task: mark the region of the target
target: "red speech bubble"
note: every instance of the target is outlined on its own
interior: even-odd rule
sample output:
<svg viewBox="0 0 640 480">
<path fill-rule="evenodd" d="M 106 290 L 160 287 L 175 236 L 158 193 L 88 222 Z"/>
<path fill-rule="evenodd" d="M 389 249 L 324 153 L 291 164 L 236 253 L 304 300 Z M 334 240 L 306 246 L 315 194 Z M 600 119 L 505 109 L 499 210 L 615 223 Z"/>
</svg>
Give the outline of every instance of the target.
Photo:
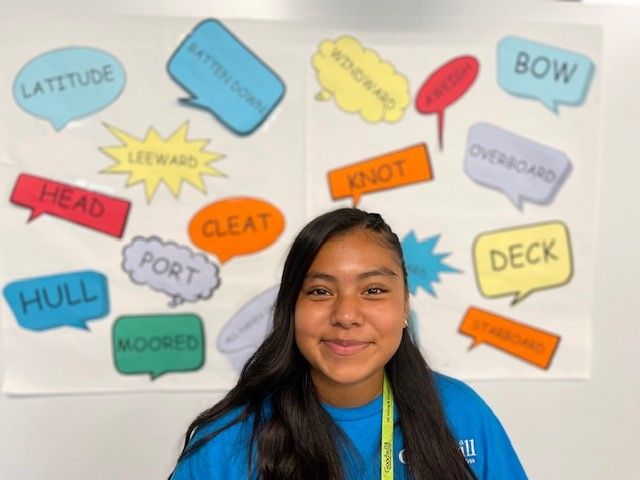
<svg viewBox="0 0 640 480">
<path fill-rule="evenodd" d="M 119 238 L 122 237 L 131 205 L 129 201 L 101 194 L 74 186 L 39 177 L 26 174 L 20 174 L 16 182 L 11 198 L 12 203 L 29 208 L 33 211 L 28 221 L 33 220 L 44 213 L 58 217 Z"/>
<path fill-rule="evenodd" d="M 444 110 L 458 99 L 471 87 L 477 76 L 479 69 L 479 62 L 474 56 L 462 56 L 453 59 L 440 67 L 428 77 L 419 90 L 417 95 L 415 104 L 418 111 L 424 114 L 436 113 L 438 117 L 438 137 L 440 150 L 443 146 Z"/>
</svg>

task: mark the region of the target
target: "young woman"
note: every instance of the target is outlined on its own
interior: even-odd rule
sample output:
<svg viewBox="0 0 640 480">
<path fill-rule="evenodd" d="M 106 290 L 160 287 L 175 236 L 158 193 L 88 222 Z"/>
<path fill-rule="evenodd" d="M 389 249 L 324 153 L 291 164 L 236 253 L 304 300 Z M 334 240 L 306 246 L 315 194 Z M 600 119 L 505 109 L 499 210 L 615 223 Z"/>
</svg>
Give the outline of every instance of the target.
<svg viewBox="0 0 640 480">
<path fill-rule="evenodd" d="M 187 430 L 184 448 L 171 480 L 237 479 L 281 480 L 442 479 L 518 480 L 527 478 L 503 428 L 486 404 L 464 383 L 432 372 L 411 339 L 407 328 L 408 304 L 407 276 L 399 240 L 379 215 L 347 207 L 322 215 L 306 225 L 295 240 L 284 265 L 280 289 L 275 305 L 273 330 L 246 364 L 235 387 L 220 402 L 198 416 Z"/>
</svg>

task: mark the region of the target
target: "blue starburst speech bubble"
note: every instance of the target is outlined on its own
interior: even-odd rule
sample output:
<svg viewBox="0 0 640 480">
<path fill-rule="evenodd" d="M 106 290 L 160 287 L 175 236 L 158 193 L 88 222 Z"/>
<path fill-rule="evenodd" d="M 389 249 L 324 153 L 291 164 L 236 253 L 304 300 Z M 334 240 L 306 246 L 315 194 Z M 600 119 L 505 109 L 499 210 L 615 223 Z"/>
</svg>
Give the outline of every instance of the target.
<svg viewBox="0 0 640 480">
<path fill-rule="evenodd" d="M 435 297 L 437 296 L 432 284 L 440 281 L 440 273 L 446 272 L 451 273 L 461 273 L 461 271 L 451 266 L 444 263 L 444 259 L 450 255 L 450 253 L 438 253 L 434 252 L 437 244 L 440 238 L 439 234 L 430 237 L 423 241 L 418 241 L 414 231 L 410 231 L 401 242 L 402 249 L 408 276 L 408 284 L 410 295 L 416 295 L 418 287 L 422 287 L 426 292 Z"/>
</svg>

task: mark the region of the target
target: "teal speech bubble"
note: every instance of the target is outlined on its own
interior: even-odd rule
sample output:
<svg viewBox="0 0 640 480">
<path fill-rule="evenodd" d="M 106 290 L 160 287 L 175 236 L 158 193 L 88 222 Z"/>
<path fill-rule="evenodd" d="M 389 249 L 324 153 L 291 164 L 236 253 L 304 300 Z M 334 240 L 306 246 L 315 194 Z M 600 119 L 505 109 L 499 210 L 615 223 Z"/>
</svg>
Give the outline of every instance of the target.
<svg viewBox="0 0 640 480">
<path fill-rule="evenodd" d="M 159 376 L 168 372 L 174 372 L 195 371 L 200 369 L 204 363 L 204 352 L 205 342 L 203 325 L 199 316 L 192 314 L 178 314 L 176 315 L 149 315 L 121 316 L 115 322 L 112 335 L 114 360 L 116 368 L 121 374 L 149 374 L 153 381 Z"/>
<path fill-rule="evenodd" d="M 507 92 L 516 96 L 536 99 L 540 101 L 554 113 L 558 113 L 558 104 L 579 105 L 583 103 L 586 97 L 594 70 L 594 64 L 589 58 L 579 53 L 511 36 L 507 36 L 498 43 L 498 80 L 501 87 Z"/>
<path fill-rule="evenodd" d="M 17 73 L 13 87 L 13 95 L 18 105 L 28 113 L 47 119 L 56 130 L 60 130 L 73 119 L 81 118 L 105 108 L 119 96 L 125 85 L 125 70 L 118 60 L 108 53 L 98 49 L 86 47 L 68 47 L 47 52 L 31 60 Z"/>
</svg>

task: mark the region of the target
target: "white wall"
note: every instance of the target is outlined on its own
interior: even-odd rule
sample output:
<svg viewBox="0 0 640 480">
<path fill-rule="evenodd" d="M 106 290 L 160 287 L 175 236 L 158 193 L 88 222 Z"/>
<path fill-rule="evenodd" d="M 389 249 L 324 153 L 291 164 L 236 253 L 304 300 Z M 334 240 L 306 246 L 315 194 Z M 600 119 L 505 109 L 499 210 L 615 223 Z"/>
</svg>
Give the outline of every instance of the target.
<svg viewBox="0 0 640 480">
<path fill-rule="evenodd" d="M 76 0 L 61 0 L 56 4 L 33 0 L 18 2 L 3 0 L 0 12 L 26 12 L 41 16 L 48 9 L 75 11 L 91 9 L 93 13 L 136 13 L 166 15 L 240 17 L 294 20 L 320 16 L 330 25 L 384 28 L 386 22 L 401 21 L 425 28 L 442 17 L 477 22 L 485 20 L 572 22 L 604 25 L 603 63 L 598 73 L 603 76 L 601 182 L 593 332 L 592 378 L 587 381 L 497 381 L 472 383 L 502 419 L 532 479 L 634 479 L 640 477 L 640 461 L 637 451 L 640 426 L 640 346 L 634 336 L 640 315 L 640 296 L 636 291 L 640 260 L 637 243 L 640 232 L 640 216 L 637 212 L 640 140 L 640 8 L 634 7 L 591 6 L 570 2 L 524 2 L 368 1 L 299 1 L 223 2 L 190 1 L 188 5 L 166 0 L 142 0 L 131 6 L 122 0 L 102 6 Z M 220 398 L 219 393 L 143 394 L 17 398 L 0 397 L 0 479 L 128 480 L 164 478 L 176 458 L 182 433 L 194 415 Z"/>
</svg>

